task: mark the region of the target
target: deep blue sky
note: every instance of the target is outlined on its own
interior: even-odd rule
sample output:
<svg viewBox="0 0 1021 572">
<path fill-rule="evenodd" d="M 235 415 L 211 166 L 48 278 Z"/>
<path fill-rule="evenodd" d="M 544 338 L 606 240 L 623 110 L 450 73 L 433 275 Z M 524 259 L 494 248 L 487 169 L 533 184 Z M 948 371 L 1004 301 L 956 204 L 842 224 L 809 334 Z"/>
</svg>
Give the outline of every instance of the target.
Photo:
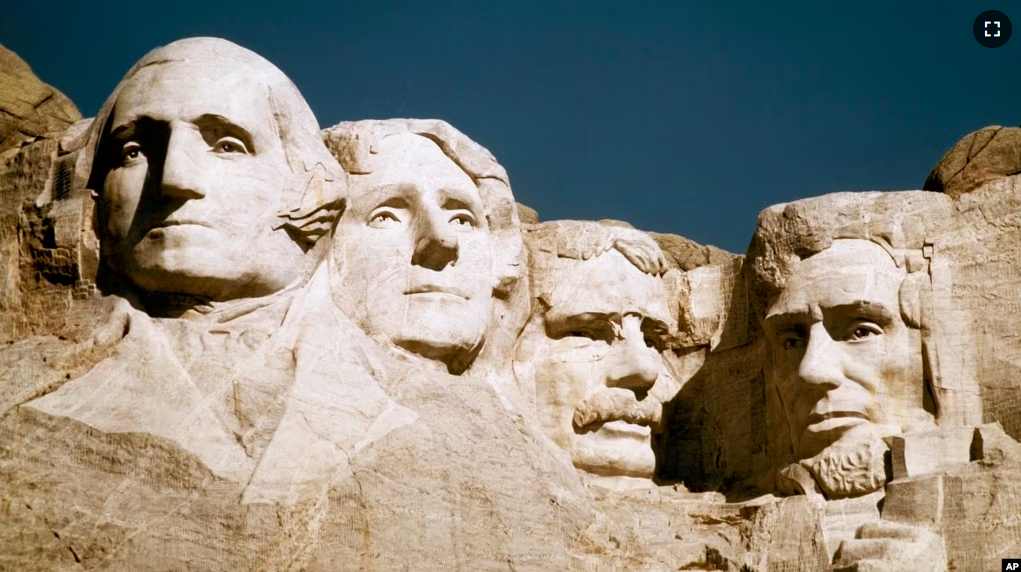
<svg viewBox="0 0 1021 572">
<path fill-rule="evenodd" d="M 917 189 L 940 156 L 964 134 L 990 124 L 1021 124 L 1021 28 L 1003 48 L 985 49 L 972 38 L 972 22 L 982 10 L 999 9 L 1021 27 L 1021 3 L 922 2 L 752 3 L 742 7 L 676 0 L 483 0 L 275 2 L 160 1 L 110 2 L 0 0 L 0 42 L 21 55 L 42 79 L 66 93 L 87 117 L 94 114 L 128 68 L 151 48 L 188 36 L 222 36 L 260 53 L 283 69 L 301 89 L 324 128 L 343 120 L 396 117 L 442 117 L 490 149 L 507 168 L 518 200 L 537 209 L 542 218 L 618 218 L 646 230 L 675 233 L 736 252 L 745 251 L 758 211 L 771 204 L 839 190 Z"/>
</svg>

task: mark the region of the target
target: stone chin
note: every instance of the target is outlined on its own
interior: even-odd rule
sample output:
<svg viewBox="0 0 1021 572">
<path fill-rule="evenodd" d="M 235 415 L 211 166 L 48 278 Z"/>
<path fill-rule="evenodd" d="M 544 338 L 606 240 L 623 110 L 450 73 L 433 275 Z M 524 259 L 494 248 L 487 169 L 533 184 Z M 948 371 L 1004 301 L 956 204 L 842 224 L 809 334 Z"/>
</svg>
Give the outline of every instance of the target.
<svg viewBox="0 0 1021 572">
<path fill-rule="evenodd" d="M 154 249 L 149 247 L 129 261 L 123 262 L 116 258 L 111 258 L 110 266 L 122 268 L 121 274 L 128 278 L 138 287 L 148 292 L 179 292 L 214 297 L 216 293 L 228 289 L 233 284 L 241 284 L 252 281 L 251 277 L 241 274 L 241 268 L 230 260 L 209 256 L 209 249 L 198 245 L 188 245 L 183 247 Z"/>
<path fill-rule="evenodd" d="M 635 425 L 621 421 L 612 421 L 601 426 L 598 430 L 575 436 L 571 456 L 575 467 L 592 474 L 610 477 L 629 477 L 651 479 L 655 473 L 656 461 L 651 442 L 651 429 L 646 426 Z"/>
<path fill-rule="evenodd" d="M 484 343 L 489 311 L 489 299 L 484 300 L 482 304 L 456 296 L 442 293 L 426 293 L 407 295 L 407 316 L 415 316 L 413 320 L 405 321 L 398 334 L 389 340 L 396 346 L 429 359 L 444 362 L 453 369 L 459 369 L 456 364 L 467 356 L 476 354 Z"/>
</svg>

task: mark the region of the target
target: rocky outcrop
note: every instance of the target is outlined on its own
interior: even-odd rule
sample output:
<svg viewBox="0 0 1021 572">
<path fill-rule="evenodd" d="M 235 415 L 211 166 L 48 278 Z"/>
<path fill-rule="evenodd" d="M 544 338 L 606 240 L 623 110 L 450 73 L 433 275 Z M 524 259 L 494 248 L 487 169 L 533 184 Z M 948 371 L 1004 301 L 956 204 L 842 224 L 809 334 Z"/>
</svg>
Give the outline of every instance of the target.
<svg viewBox="0 0 1021 572">
<path fill-rule="evenodd" d="M 650 232 L 650 236 L 659 244 L 670 263 L 680 269 L 685 271 L 704 266 L 713 266 L 728 265 L 734 262 L 739 256 L 710 245 L 703 245 L 679 235 L 662 233 Z"/>
<path fill-rule="evenodd" d="M 1021 173 L 1021 128 L 1013 127 L 989 126 L 974 132 L 964 137 L 945 154 L 929 175 L 923 186 L 923 190 L 943 192 L 954 198 L 973 191 L 986 182 Z"/>
<path fill-rule="evenodd" d="M 539 222 L 539 216 L 536 210 L 519 202 L 516 205 L 518 216 L 522 224 L 535 224 Z"/>
<path fill-rule="evenodd" d="M 63 94 L 36 77 L 29 66 L 18 55 L 0 45 L 0 152 L 19 146 L 23 140 L 48 133 L 60 132 L 83 118 L 74 103 Z"/>
</svg>

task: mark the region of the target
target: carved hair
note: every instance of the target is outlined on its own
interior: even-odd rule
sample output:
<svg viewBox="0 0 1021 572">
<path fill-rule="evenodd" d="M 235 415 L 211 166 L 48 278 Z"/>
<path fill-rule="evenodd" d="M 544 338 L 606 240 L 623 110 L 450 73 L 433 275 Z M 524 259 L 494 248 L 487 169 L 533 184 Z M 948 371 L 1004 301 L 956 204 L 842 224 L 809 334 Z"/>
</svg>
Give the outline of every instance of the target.
<svg viewBox="0 0 1021 572">
<path fill-rule="evenodd" d="M 597 221 L 553 221 L 525 226 L 524 231 L 525 243 L 529 251 L 533 267 L 544 264 L 544 256 L 558 259 L 589 260 L 611 250 L 617 250 L 633 265 L 645 274 L 663 276 L 669 268 L 664 255 L 658 244 L 647 234 L 635 229 L 604 225 Z M 541 280 L 540 275 L 550 273 L 542 272 L 532 272 L 533 297 L 544 299 L 549 295 L 553 285 L 549 280 Z"/>
<path fill-rule="evenodd" d="M 443 153 L 472 179 L 479 191 L 493 244 L 494 266 L 499 282 L 496 289 L 497 296 L 502 296 L 522 277 L 520 224 L 506 171 L 489 151 L 444 121 L 440 120 L 392 119 L 343 122 L 324 131 L 325 144 L 347 172 L 353 177 L 371 173 L 372 157 L 377 151 L 378 144 L 388 136 L 411 134 L 423 137 L 435 143 Z"/>
<path fill-rule="evenodd" d="M 306 249 L 328 232 L 343 206 L 346 193 L 346 175 L 322 143 L 318 122 L 296 86 L 274 65 L 257 54 L 228 41 L 216 38 L 188 38 L 152 50 L 129 70 L 104 105 L 92 125 L 82 155 L 83 167 L 89 175 L 87 186 L 96 197 L 102 192 L 106 176 L 111 167 L 105 142 L 116 103 L 125 84 L 144 69 L 161 65 L 218 64 L 227 61 L 263 82 L 273 115 L 272 120 L 283 147 L 288 165 L 293 176 L 286 184 L 279 214 L 280 224 L 275 228 L 283 228 Z"/>
</svg>

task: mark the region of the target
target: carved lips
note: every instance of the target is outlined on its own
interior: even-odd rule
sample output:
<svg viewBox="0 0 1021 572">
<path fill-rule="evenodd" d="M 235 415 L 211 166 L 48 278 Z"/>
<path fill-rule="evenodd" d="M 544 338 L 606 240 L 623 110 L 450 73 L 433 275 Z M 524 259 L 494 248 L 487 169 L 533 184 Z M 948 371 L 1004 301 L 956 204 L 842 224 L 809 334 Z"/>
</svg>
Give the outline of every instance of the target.
<svg viewBox="0 0 1021 572">
<path fill-rule="evenodd" d="M 807 423 L 806 432 L 813 433 L 826 433 L 832 431 L 842 431 L 864 423 L 870 423 L 871 419 L 865 411 L 860 410 L 853 408 L 849 408 L 845 410 L 831 410 L 820 412 L 814 411 L 808 416 Z"/>
<path fill-rule="evenodd" d="M 163 235 L 165 229 L 172 227 L 185 226 L 199 226 L 211 229 L 213 229 L 213 226 L 205 222 L 194 220 L 180 220 L 168 219 L 155 224 L 150 229 L 146 234 L 148 236 L 155 237 L 159 237 Z"/>
<path fill-rule="evenodd" d="M 172 226 L 192 225 L 213 228 L 210 224 L 201 221 L 193 220 L 175 220 L 169 219 L 157 224 L 152 228 L 160 228 Z"/>
</svg>

